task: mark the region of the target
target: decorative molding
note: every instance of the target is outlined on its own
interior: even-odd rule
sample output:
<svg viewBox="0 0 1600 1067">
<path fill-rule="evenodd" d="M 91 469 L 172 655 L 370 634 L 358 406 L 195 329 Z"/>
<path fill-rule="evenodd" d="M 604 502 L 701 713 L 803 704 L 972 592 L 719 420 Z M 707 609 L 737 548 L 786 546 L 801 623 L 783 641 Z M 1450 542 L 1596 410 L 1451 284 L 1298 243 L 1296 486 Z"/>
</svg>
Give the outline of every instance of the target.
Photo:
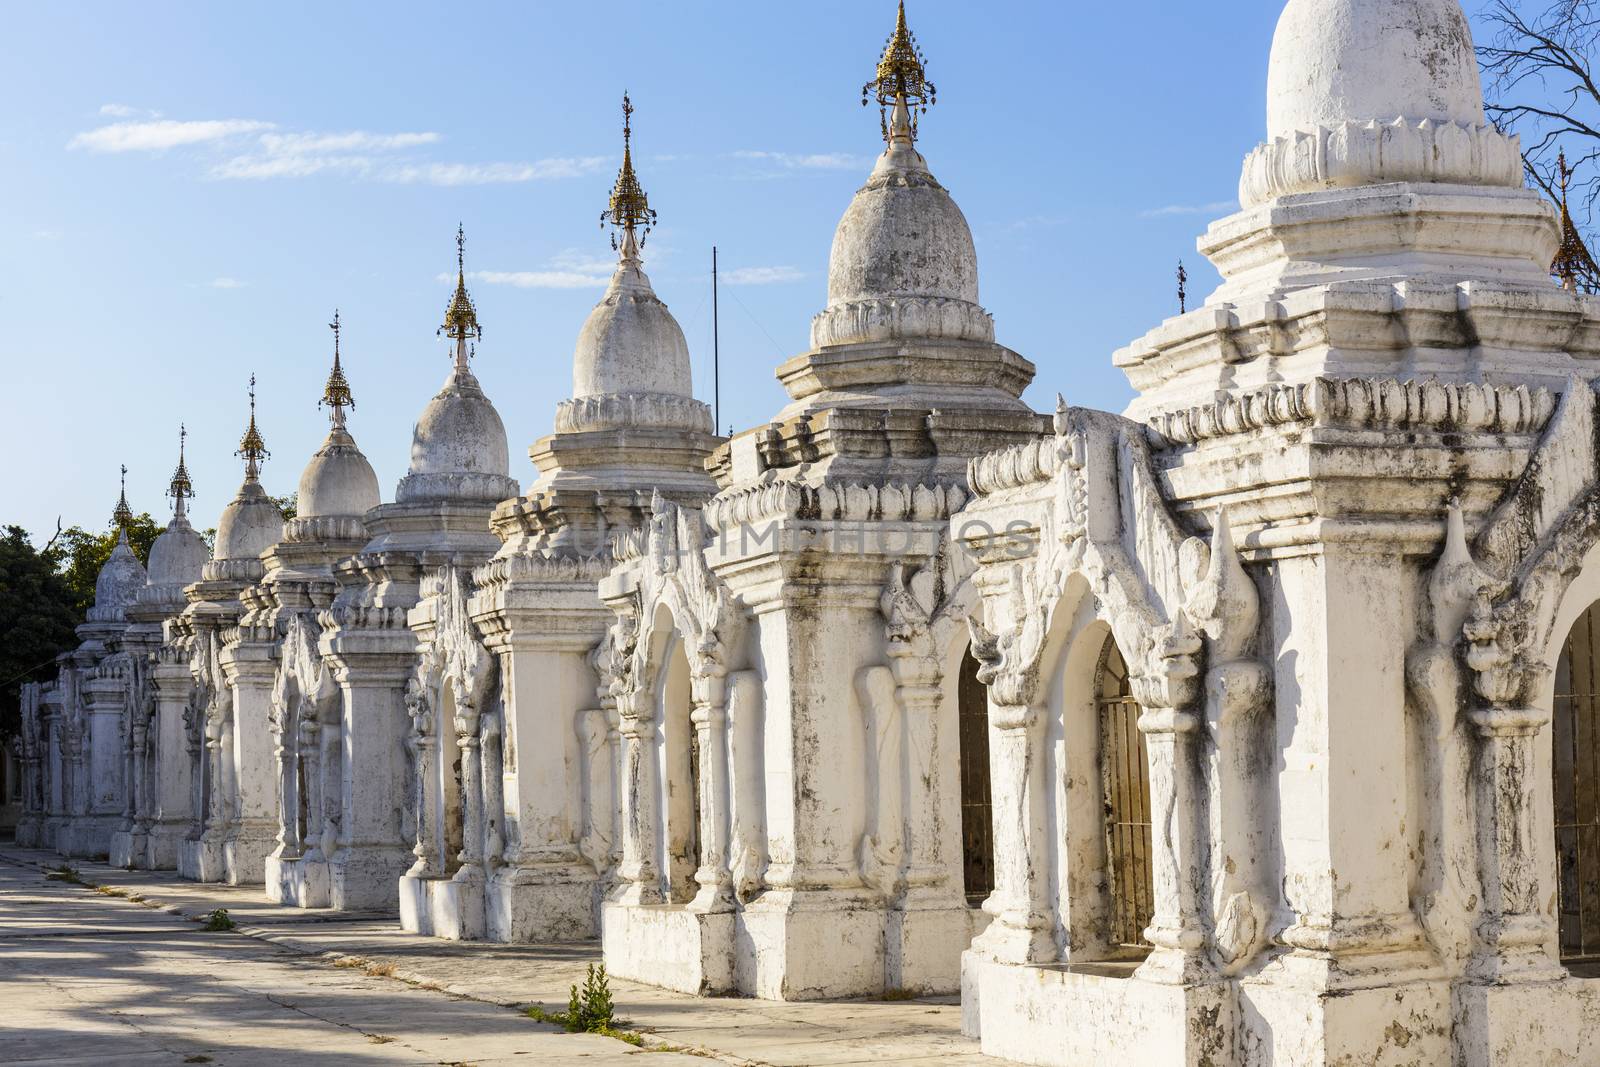
<svg viewBox="0 0 1600 1067">
<path fill-rule="evenodd" d="M 941 297 L 899 296 L 892 298 L 850 300 L 831 304 L 813 318 L 811 329 L 812 348 L 819 349 L 841 345 L 912 340 L 938 339 L 993 343 L 995 335 L 992 316 L 979 305 L 961 299 Z"/>
<path fill-rule="evenodd" d="M 576 397 L 558 402 L 555 424 L 556 433 L 573 433 L 650 428 L 686 430 L 714 434 L 711 409 L 708 405 L 691 397 L 654 393 L 621 393 Z"/>
<path fill-rule="evenodd" d="M 1524 183 L 1519 137 L 1503 134 L 1491 126 L 1401 118 L 1390 121 L 1344 122 L 1337 126 L 1297 132 L 1260 145 L 1245 158 L 1239 186 L 1240 204 L 1249 209 L 1282 196 L 1338 188 L 1398 182 L 1440 183 L 1520 189 Z"/>
<path fill-rule="evenodd" d="M 968 500 L 968 492 L 957 486 L 892 484 L 861 484 L 809 486 L 795 481 L 781 480 L 764 485 L 733 490 L 718 495 L 705 505 L 704 518 L 712 530 L 721 531 L 769 520 L 793 519 L 814 521 L 859 522 L 935 521 L 947 519 L 961 509 Z M 618 552 L 634 551 L 619 545 Z"/>
<path fill-rule="evenodd" d="M 1317 378 L 1307 383 L 1273 386 L 1247 393 L 1223 396 L 1211 405 L 1152 416 L 1147 424 L 1158 447 L 1177 446 L 1283 426 L 1325 427 L 1341 429 L 1455 433 L 1533 434 L 1543 430 L 1554 412 L 1558 396 L 1547 389 L 1518 386 L 1370 378 Z"/>
</svg>

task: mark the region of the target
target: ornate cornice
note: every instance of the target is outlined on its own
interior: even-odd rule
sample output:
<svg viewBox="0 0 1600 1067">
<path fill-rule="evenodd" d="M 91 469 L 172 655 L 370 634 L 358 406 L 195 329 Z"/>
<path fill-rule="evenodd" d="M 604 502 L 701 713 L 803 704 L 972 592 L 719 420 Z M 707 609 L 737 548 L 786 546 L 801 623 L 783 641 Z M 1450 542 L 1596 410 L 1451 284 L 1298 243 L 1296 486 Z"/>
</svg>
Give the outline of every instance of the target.
<svg viewBox="0 0 1600 1067">
<path fill-rule="evenodd" d="M 898 296 L 893 298 L 854 300 L 832 304 L 814 317 L 811 330 L 812 347 L 819 348 L 837 345 L 934 338 L 994 343 L 993 317 L 979 305 L 958 299 L 939 297 Z"/>
<path fill-rule="evenodd" d="M 1485 126 L 1397 118 L 1390 122 L 1346 122 L 1336 127 L 1302 131 L 1260 145 L 1245 158 L 1239 186 L 1240 203 L 1247 209 L 1285 195 L 1337 188 L 1397 182 L 1420 182 L 1522 188 L 1523 170 L 1519 139 Z"/>
<path fill-rule="evenodd" d="M 555 428 L 557 433 L 571 433 L 644 428 L 680 429 L 705 433 L 714 433 L 710 406 L 691 397 L 652 393 L 622 393 L 586 396 L 563 400 L 557 406 Z"/>
<path fill-rule="evenodd" d="M 726 530 L 754 522 L 787 518 L 821 521 L 934 521 L 948 518 L 965 504 L 969 495 L 961 487 L 936 485 L 870 484 L 809 486 L 794 481 L 777 481 L 770 484 L 728 491 L 709 501 L 705 508 L 706 523 L 714 530 Z"/>
<path fill-rule="evenodd" d="M 1451 433 L 1533 434 L 1542 430 L 1555 410 L 1557 395 L 1548 389 L 1517 386 L 1368 378 L 1318 378 L 1304 384 L 1273 386 L 1249 393 L 1224 396 L 1211 405 L 1156 415 L 1147 421 L 1157 447 L 1181 445 L 1288 425 L 1301 425 L 1343 429 Z"/>
</svg>

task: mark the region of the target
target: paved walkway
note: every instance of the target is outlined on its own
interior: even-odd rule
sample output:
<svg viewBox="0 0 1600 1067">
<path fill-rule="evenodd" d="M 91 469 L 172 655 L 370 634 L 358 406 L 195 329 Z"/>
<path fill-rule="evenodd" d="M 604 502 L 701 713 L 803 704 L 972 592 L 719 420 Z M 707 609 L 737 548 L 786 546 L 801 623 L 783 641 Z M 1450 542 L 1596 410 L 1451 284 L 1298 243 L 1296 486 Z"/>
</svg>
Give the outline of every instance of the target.
<svg viewBox="0 0 1600 1067">
<path fill-rule="evenodd" d="M 959 1008 L 953 998 L 892 1002 L 866 1001 L 790 1004 L 738 999 L 690 997 L 619 980 L 612 983 L 618 1017 L 645 1040 L 644 1050 L 600 1036 L 564 1034 L 521 1013 L 531 1003 L 562 1011 L 570 987 L 598 955 L 598 945 L 506 945 L 450 942 L 402 934 L 393 917 L 283 908 L 265 902 L 259 887 L 200 886 L 165 872 L 133 872 L 73 860 L 83 880 L 100 890 L 45 879 L 43 869 L 63 862 L 55 853 L 0 846 L 0 999 L 5 1008 L 0 1060 L 26 1064 L 392 1064 L 630 1064 L 651 1067 L 707 1062 L 783 1067 L 883 1063 L 912 1067 L 1002 1067 L 959 1034 Z M 239 926 L 230 933 L 208 933 L 192 920 L 221 907 Z"/>
</svg>

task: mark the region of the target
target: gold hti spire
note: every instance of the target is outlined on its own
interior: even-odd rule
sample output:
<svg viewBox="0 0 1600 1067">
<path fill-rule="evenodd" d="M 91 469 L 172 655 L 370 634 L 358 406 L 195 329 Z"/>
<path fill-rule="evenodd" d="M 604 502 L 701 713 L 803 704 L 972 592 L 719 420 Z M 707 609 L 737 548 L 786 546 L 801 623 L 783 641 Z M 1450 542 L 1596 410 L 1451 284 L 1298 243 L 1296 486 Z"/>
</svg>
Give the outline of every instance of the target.
<svg viewBox="0 0 1600 1067">
<path fill-rule="evenodd" d="M 635 257 L 651 229 L 656 224 L 657 214 L 649 205 L 647 196 L 640 184 L 631 161 L 631 116 L 634 109 L 626 92 L 622 104 L 624 119 L 624 157 L 608 203 L 608 209 L 601 214 L 602 229 L 609 223 L 622 233 L 621 242 L 613 232 L 611 239 L 613 250 L 620 250 L 624 259 Z"/>
<path fill-rule="evenodd" d="M 470 341 L 481 338 L 482 332 L 474 305 L 466 289 L 464 278 L 464 227 L 459 224 L 456 240 L 458 251 L 458 276 L 456 289 L 446 312 L 444 323 L 437 332 L 456 341 L 454 356 L 456 369 L 467 372 L 471 354 Z"/>
<path fill-rule="evenodd" d="M 1562 151 L 1558 157 L 1559 183 L 1561 197 L 1560 210 L 1562 234 L 1561 243 L 1551 267 L 1551 274 L 1561 282 L 1562 289 L 1577 293 L 1581 284 L 1588 289 L 1600 281 L 1600 271 L 1586 246 L 1578 233 L 1568 210 L 1568 189 L 1571 173 Z"/>
<path fill-rule="evenodd" d="M 354 408 L 353 396 L 349 383 L 342 370 L 340 352 L 340 335 L 341 329 L 339 312 L 337 308 L 333 320 L 329 325 L 334 334 L 334 356 L 332 368 L 325 386 L 325 391 L 318 406 L 328 405 L 331 409 L 331 421 L 334 428 L 342 430 L 345 426 L 344 407 Z"/>
<path fill-rule="evenodd" d="M 121 467 L 121 490 L 118 501 L 112 516 L 113 523 L 119 527 L 124 536 L 135 517 L 126 499 L 126 474 L 129 470 L 124 463 Z"/>
<path fill-rule="evenodd" d="M 253 374 L 250 379 L 249 395 L 250 403 L 250 418 L 247 430 L 240 442 L 240 446 L 235 455 L 244 458 L 246 462 L 246 482 L 258 482 L 261 464 L 271 453 L 266 449 L 263 438 L 256 426 L 255 411 L 255 391 L 256 379 Z"/>
<path fill-rule="evenodd" d="M 862 87 L 862 103 L 864 107 L 875 97 L 880 109 L 880 124 L 884 141 L 891 144 L 897 140 L 914 141 L 917 135 L 917 116 L 936 102 L 936 86 L 925 76 L 926 58 L 906 22 L 904 0 L 899 3 L 895 29 L 887 39 L 884 51 L 878 63 L 874 80 Z"/>
<path fill-rule="evenodd" d="M 171 478 L 167 495 L 173 499 L 176 519 L 186 518 L 186 501 L 194 496 L 191 479 L 185 461 L 186 425 L 180 424 L 180 456 L 178 465 Z"/>
</svg>

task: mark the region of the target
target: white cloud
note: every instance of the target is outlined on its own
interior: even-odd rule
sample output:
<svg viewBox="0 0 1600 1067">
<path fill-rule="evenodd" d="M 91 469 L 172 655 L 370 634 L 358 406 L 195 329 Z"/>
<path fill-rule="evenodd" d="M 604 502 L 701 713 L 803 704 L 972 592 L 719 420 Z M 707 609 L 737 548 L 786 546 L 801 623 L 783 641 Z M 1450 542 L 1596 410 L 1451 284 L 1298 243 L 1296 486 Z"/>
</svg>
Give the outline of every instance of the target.
<svg viewBox="0 0 1600 1067">
<path fill-rule="evenodd" d="M 309 132 L 278 134 L 273 133 L 263 134 L 260 139 L 263 149 L 274 155 L 295 155 L 337 153 L 360 151 L 389 151 L 436 143 L 442 139 L 439 133 L 430 131 L 381 134 L 364 131 L 351 131 L 340 133 L 321 133 Z"/>
<path fill-rule="evenodd" d="M 609 267 L 604 273 L 565 269 L 551 269 L 531 271 L 470 271 L 465 275 L 470 283 L 507 286 L 528 289 L 569 289 L 602 288 L 610 282 L 610 272 Z M 457 277 L 451 273 L 440 273 L 436 279 L 443 283 L 454 284 Z"/>
<path fill-rule="evenodd" d="M 225 276 L 219 276 L 206 283 L 206 286 L 215 289 L 238 289 L 246 287 L 247 283 L 231 277 Z"/>
<path fill-rule="evenodd" d="M 605 164 L 605 157 L 550 158 L 531 162 L 471 164 L 463 163 L 437 163 L 393 164 L 378 171 L 372 176 L 381 181 L 408 184 L 425 184 L 448 186 L 514 183 L 542 180 L 578 177 L 596 172 Z"/>
<path fill-rule="evenodd" d="M 771 162 L 787 168 L 810 169 L 852 169 L 863 165 L 864 161 L 859 157 L 852 154 L 839 152 L 802 154 L 769 151 L 741 150 L 733 153 L 734 158 Z"/>
<path fill-rule="evenodd" d="M 802 279 L 806 276 L 804 272 L 789 266 L 759 266 L 738 268 L 732 270 L 721 272 L 721 276 L 729 285 L 763 285 L 791 283 Z"/>
<path fill-rule="evenodd" d="M 162 151 L 176 147 L 214 142 L 245 134 L 273 128 L 273 124 L 251 120 L 226 119 L 185 121 L 165 120 L 114 123 L 75 135 L 68 144 L 69 149 L 83 148 L 96 152 Z"/>
<path fill-rule="evenodd" d="M 1154 218 L 1178 216 L 1212 214 L 1231 210 L 1236 207 L 1236 202 L 1229 199 L 1201 204 L 1173 204 L 1139 211 L 1138 218 Z"/>
<path fill-rule="evenodd" d="M 118 118 L 131 118 L 137 116 L 159 117 L 159 113 L 118 103 L 109 103 L 101 106 L 98 113 L 103 116 Z"/>
</svg>

